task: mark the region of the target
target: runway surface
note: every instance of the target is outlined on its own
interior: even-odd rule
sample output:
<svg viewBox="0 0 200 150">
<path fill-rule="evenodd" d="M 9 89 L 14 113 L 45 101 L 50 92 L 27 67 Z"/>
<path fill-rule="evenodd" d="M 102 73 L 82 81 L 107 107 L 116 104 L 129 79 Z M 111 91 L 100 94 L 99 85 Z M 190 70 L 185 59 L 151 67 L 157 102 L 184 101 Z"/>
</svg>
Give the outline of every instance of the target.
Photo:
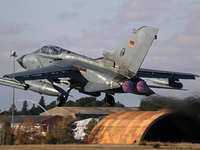
<svg viewBox="0 0 200 150">
<path fill-rule="evenodd" d="M 175 144 L 171 143 L 143 143 L 142 145 L 134 144 L 130 144 L 125 145 L 115 144 L 116 145 L 110 144 L 105 145 L 93 144 L 74 144 L 56 145 L 26 145 L 4 146 L 0 146 L 0 150 L 53 150 L 57 149 L 62 150 L 134 150 L 144 150 L 159 149 L 157 148 L 164 150 L 164 149 L 169 150 L 175 150 L 179 149 L 183 150 L 194 149 L 200 149 L 200 144 L 182 143 Z"/>
</svg>

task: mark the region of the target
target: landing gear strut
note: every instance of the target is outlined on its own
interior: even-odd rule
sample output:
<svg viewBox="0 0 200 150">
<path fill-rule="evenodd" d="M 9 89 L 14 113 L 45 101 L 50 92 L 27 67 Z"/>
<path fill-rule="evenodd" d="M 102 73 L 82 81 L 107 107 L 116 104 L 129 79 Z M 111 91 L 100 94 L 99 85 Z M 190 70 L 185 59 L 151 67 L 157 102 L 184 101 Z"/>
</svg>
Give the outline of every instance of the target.
<svg viewBox="0 0 200 150">
<path fill-rule="evenodd" d="M 64 95 L 60 94 L 62 95 L 59 95 L 56 101 L 56 105 L 59 107 L 60 107 L 64 104 L 66 104 L 64 103 L 68 100 L 69 92 L 73 89 L 71 88 L 72 87 L 68 88 L 67 92 L 64 98 Z"/>
<path fill-rule="evenodd" d="M 59 108 L 60 107 L 64 104 L 65 104 L 66 99 L 65 98 L 63 95 L 62 95 L 58 96 L 58 98 L 56 100 L 56 104 Z"/>
<path fill-rule="evenodd" d="M 115 100 L 113 96 L 108 94 L 106 94 L 104 99 L 105 103 L 109 106 L 113 106 L 115 104 Z"/>
</svg>

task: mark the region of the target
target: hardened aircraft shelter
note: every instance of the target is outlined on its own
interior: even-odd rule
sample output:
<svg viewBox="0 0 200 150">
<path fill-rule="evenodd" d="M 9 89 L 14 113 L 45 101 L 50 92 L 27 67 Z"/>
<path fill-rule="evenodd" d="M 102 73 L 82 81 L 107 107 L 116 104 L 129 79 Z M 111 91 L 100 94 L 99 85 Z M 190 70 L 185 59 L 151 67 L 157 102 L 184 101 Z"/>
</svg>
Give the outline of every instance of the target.
<svg viewBox="0 0 200 150">
<path fill-rule="evenodd" d="M 174 142 L 200 142 L 199 138 L 200 132 L 199 126 L 197 121 L 190 117 L 185 115 L 180 114 L 176 114 L 166 110 L 161 111 L 131 111 L 117 112 L 109 115 L 104 118 L 94 127 L 89 136 L 88 139 L 90 143 L 105 144 L 128 144 L 139 143 L 143 141 L 151 141 Z"/>
</svg>

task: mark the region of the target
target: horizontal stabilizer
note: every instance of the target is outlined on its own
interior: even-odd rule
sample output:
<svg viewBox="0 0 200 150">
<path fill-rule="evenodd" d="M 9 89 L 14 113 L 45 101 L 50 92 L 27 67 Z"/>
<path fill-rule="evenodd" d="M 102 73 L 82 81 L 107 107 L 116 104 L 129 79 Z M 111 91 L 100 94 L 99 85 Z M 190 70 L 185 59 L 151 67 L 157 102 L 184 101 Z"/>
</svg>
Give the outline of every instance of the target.
<svg viewBox="0 0 200 150">
<path fill-rule="evenodd" d="M 177 79 L 195 79 L 195 77 L 199 77 L 198 75 L 186 73 L 176 72 L 168 71 L 164 71 L 158 70 L 148 69 L 140 68 L 138 71 L 136 76 L 140 77 L 153 78 L 162 78 Z"/>
<path fill-rule="evenodd" d="M 188 89 L 183 89 L 170 87 L 161 86 L 153 85 L 148 85 L 149 88 L 155 88 L 160 89 L 164 89 L 177 90 L 186 90 Z"/>
</svg>

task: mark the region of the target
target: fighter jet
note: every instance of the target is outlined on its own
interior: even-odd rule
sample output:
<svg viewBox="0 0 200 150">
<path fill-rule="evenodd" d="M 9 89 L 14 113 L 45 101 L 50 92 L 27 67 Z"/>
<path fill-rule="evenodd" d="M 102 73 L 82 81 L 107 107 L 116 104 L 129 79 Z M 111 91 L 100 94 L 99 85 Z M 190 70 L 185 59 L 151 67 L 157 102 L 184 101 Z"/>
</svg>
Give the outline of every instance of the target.
<svg viewBox="0 0 200 150">
<path fill-rule="evenodd" d="M 33 91 L 42 94 L 53 96 L 57 96 L 57 101 L 56 99 L 57 106 L 62 106 L 67 101 L 70 91 L 73 89 L 77 90 L 82 93 L 89 95 L 96 96 L 96 97 L 101 95 L 101 93 L 105 93 L 105 103 L 112 106 L 116 103 L 113 96 L 116 93 L 129 93 L 149 96 L 155 93 L 150 88 L 155 86 L 148 86 L 146 82 L 141 78 L 152 78 L 154 83 L 168 86 L 175 89 L 181 89 L 183 86 L 179 79 L 195 79 L 196 75 L 192 74 L 148 69 L 140 68 L 143 61 L 153 42 L 157 37 L 158 28 L 144 26 L 138 29 L 133 29 L 133 35 L 122 45 L 115 51 L 113 53 L 103 52 L 103 57 L 94 59 L 70 51 L 57 46 L 48 45 L 41 48 L 34 52 L 23 56 L 17 60 L 22 67 L 26 69 L 26 71 L 4 75 L 4 77 L 0 79 L 0 84 L 20 89 Z M 60 88 L 65 87 L 66 89 Z"/>
</svg>

